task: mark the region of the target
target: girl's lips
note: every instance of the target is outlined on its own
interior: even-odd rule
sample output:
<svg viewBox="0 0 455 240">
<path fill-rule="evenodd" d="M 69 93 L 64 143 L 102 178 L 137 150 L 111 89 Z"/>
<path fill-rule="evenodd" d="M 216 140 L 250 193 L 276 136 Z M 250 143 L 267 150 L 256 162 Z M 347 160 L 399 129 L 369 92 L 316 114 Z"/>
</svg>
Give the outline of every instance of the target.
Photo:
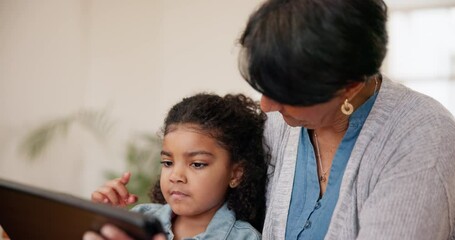
<svg viewBox="0 0 455 240">
<path fill-rule="evenodd" d="M 178 195 L 188 195 L 184 193 L 179 191 L 171 191 L 171 195 L 175 195 L 173 194 Z"/>
<path fill-rule="evenodd" d="M 176 200 L 182 200 L 184 198 L 188 197 L 189 195 L 185 193 L 178 191 L 171 191 L 170 194 L 171 198 L 175 199 Z"/>
</svg>

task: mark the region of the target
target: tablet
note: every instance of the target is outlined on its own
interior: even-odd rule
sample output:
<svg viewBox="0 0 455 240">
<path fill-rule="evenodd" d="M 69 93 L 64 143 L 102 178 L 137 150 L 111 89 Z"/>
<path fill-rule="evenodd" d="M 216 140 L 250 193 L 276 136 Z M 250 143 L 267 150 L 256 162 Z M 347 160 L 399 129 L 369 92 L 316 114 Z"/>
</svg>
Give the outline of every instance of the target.
<svg viewBox="0 0 455 240">
<path fill-rule="evenodd" d="M 119 208 L 104 204 L 95 203 L 66 194 L 59 193 L 0 179 L 0 224 L 4 230 L 12 240 L 19 240 L 42 239 L 50 240 L 57 239 L 76 240 L 81 240 L 84 233 L 89 230 L 98 232 L 101 226 L 107 223 L 110 223 L 122 229 L 132 237 L 136 239 L 150 240 L 153 235 L 163 232 L 161 224 L 157 219 L 148 217 Z"/>
</svg>

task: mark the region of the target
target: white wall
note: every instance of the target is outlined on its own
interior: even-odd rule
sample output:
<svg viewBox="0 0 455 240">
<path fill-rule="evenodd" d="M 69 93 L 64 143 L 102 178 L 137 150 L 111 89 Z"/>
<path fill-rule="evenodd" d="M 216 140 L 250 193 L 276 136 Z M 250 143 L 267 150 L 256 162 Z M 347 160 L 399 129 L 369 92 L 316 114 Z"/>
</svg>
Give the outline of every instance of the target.
<svg viewBox="0 0 455 240">
<path fill-rule="evenodd" d="M 145 132 L 152 133 L 158 130 L 165 114 L 169 107 L 183 97 L 202 90 L 224 94 L 230 92 L 243 92 L 253 96 L 253 91 L 241 78 L 237 69 L 237 53 L 236 42 L 248 16 L 262 0 L 228 0 L 224 1 L 206 0 L 136 0 L 132 1 L 114 0 L 0 0 L 0 177 L 86 197 L 104 181 L 103 172 L 108 169 L 120 171 L 125 168 L 123 157 L 126 141 L 136 134 Z M 30 162 L 19 151 L 18 147 L 25 134 L 43 122 L 70 114 L 86 108 L 101 109 L 107 108 L 115 124 L 109 139 L 101 143 L 81 128 L 72 128 L 66 137 L 61 138 L 39 159 Z M 454 6 L 454 0 L 387 0 L 391 10 L 406 10 L 431 6 Z"/>
<path fill-rule="evenodd" d="M 392 10 L 407 11 L 415 9 L 439 7 L 441 8 L 454 6 L 455 2 L 455 0 L 384 0 L 390 9 Z"/>
<path fill-rule="evenodd" d="M 187 1 L 166 0 L 141 1 L 99 0 L 42 0 L 38 1 L 16 0 L 0 0 L 0 178 L 8 179 L 86 197 L 104 181 L 102 172 L 108 169 L 120 170 L 124 168 L 123 156 L 126 141 L 134 134 L 157 131 L 169 107 L 183 97 L 202 90 L 224 94 L 230 92 L 243 92 L 252 96 L 253 92 L 241 78 L 237 69 L 237 53 L 236 42 L 249 14 L 260 1 L 231 0 L 227 1 L 197 0 Z M 66 137 L 62 137 L 39 159 L 30 162 L 18 149 L 19 143 L 30 130 L 45 121 L 68 115 L 84 108 L 101 109 L 107 108 L 115 125 L 108 141 L 99 142 L 81 128 L 72 128 Z"/>
</svg>

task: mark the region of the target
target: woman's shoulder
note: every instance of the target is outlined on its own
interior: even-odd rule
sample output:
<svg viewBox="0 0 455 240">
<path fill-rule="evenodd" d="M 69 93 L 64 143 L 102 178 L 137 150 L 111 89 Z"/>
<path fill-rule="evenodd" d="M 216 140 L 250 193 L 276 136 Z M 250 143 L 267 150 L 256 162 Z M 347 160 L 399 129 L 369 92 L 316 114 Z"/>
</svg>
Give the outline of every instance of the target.
<svg viewBox="0 0 455 240">
<path fill-rule="evenodd" d="M 415 91 L 399 83 L 395 83 L 388 79 L 385 79 L 370 115 L 367 120 L 362 131 L 365 138 L 359 138 L 358 143 L 366 144 L 367 140 L 375 141 L 376 146 L 381 146 L 370 150 L 381 159 L 389 167 L 384 167 L 376 161 L 374 166 L 382 166 L 383 172 L 388 172 L 392 174 L 402 174 L 406 172 L 412 173 L 421 170 L 431 168 L 442 172 L 451 171 L 455 168 L 455 163 L 453 162 L 455 139 L 455 120 L 452 114 L 441 104 L 432 98 L 421 93 Z"/>
<path fill-rule="evenodd" d="M 439 134 L 448 135 L 448 139 L 455 140 L 455 135 L 453 130 L 455 127 L 455 120 L 452 114 L 440 103 L 431 97 L 415 91 L 403 85 L 394 82 L 385 78 L 380 91 L 375 103 L 365 124 L 368 129 L 376 133 L 380 132 L 389 135 L 389 140 L 394 139 L 398 141 L 406 140 L 428 142 L 434 134 L 436 135 L 433 140 L 440 140 Z"/>
<path fill-rule="evenodd" d="M 435 118 L 453 118 L 452 114 L 439 102 L 431 97 L 411 89 L 399 83 L 394 82 L 386 78 L 384 80 L 383 89 L 381 88 L 378 98 L 378 104 L 375 104 L 376 110 L 378 110 L 385 115 L 393 119 L 394 118 L 401 119 L 412 118 L 422 120 L 427 120 L 431 121 Z"/>
</svg>

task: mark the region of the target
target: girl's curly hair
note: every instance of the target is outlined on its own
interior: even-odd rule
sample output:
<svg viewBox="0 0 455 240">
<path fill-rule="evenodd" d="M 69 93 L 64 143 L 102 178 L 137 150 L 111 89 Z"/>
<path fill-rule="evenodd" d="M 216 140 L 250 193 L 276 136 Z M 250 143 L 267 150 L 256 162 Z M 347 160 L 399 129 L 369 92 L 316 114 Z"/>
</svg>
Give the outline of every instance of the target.
<svg viewBox="0 0 455 240">
<path fill-rule="evenodd" d="M 232 163 L 240 163 L 244 168 L 242 180 L 238 187 L 228 190 L 226 200 L 229 208 L 235 212 L 237 219 L 247 221 L 261 232 L 265 215 L 265 195 L 269 157 L 263 139 L 264 124 L 267 118 L 265 113 L 260 110 L 259 105 L 250 98 L 241 94 L 233 95 L 229 94 L 223 97 L 213 94 L 202 93 L 186 98 L 172 107 L 165 120 L 162 131 L 164 137 L 169 131 L 171 125 L 182 124 L 198 124 L 198 130 L 216 139 L 218 143 L 230 153 Z M 150 194 L 152 202 L 165 203 L 158 180 Z"/>
</svg>

